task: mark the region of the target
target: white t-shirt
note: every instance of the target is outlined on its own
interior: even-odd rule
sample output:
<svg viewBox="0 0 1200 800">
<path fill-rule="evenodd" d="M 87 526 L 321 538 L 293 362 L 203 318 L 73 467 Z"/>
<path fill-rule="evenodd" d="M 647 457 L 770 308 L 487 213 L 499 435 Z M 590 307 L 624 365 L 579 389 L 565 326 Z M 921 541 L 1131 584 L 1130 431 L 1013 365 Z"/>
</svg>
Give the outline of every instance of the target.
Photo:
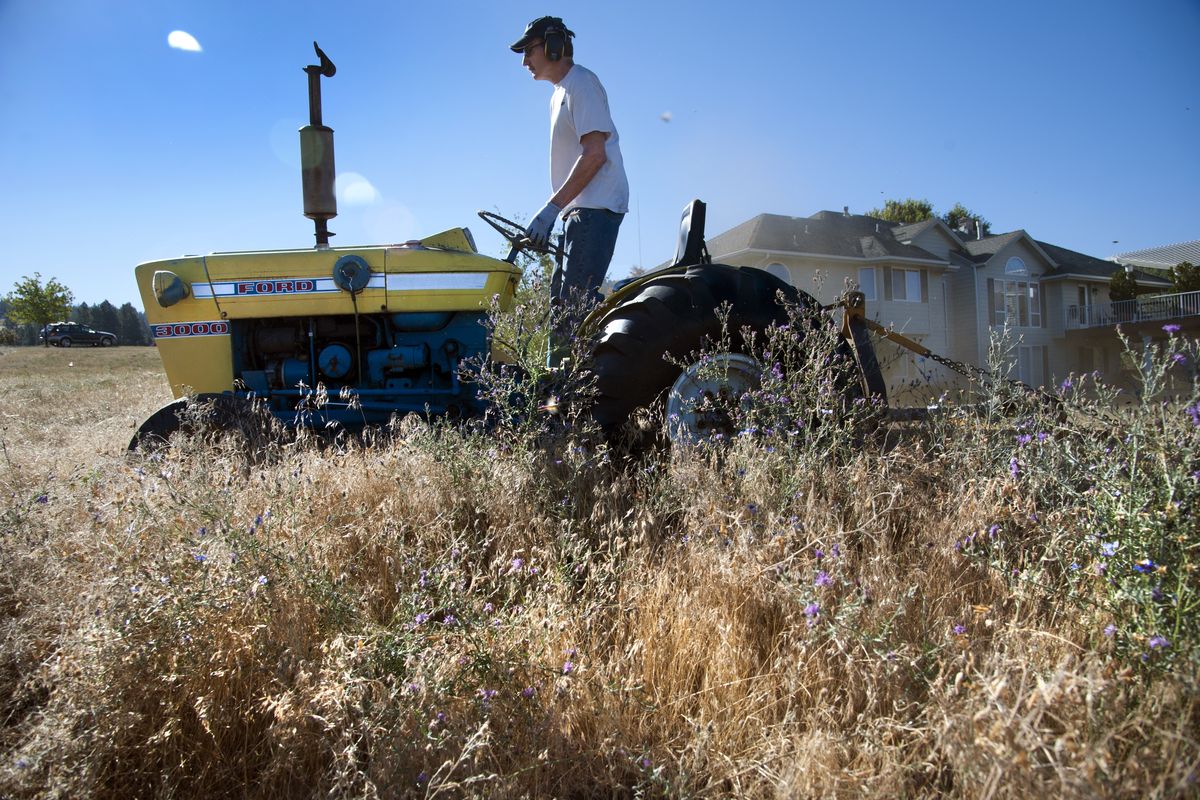
<svg viewBox="0 0 1200 800">
<path fill-rule="evenodd" d="M 552 194 L 562 187 L 582 152 L 581 136 L 593 132 L 607 133 L 605 145 L 607 161 L 579 195 L 563 209 L 564 214 L 574 207 L 605 209 L 619 213 L 628 213 L 629 189 L 619 145 L 619 136 L 611 117 L 606 92 L 595 74 L 576 63 L 556 86 L 551 99 L 550 111 L 551 131 L 550 168 Z"/>
</svg>

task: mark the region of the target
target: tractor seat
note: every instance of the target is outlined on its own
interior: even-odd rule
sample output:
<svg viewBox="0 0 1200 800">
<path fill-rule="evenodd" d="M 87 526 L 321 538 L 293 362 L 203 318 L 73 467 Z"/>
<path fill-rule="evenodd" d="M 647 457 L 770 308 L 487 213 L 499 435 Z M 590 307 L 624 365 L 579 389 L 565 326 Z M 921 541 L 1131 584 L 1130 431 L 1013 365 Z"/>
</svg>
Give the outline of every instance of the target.
<svg viewBox="0 0 1200 800">
<path fill-rule="evenodd" d="M 687 266 L 711 262 L 704 239 L 706 204 L 695 198 L 685 208 L 682 216 L 676 253 L 672 267 Z"/>
<path fill-rule="evenodd" d="M 676 252 L 672 263 L 655 270 L 651 274 L 686 266 L 711 263 L 711 258 L 707 250 L 704 238 L 705 214 L 706 204 L 696 198 L 686 205 L 682 216 Z M 644 275 L 638 278 L 626 278 L 614 284 L 613 291 L 618 291 Z"/>
</svg>

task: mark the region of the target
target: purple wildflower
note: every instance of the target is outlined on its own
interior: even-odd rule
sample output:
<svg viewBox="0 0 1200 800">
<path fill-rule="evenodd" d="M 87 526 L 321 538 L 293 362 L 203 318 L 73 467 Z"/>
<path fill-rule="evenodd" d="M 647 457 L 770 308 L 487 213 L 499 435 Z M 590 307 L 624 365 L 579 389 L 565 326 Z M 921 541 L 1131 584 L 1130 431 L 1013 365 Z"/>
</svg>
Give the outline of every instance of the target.
<svg viewBox="0 0 1200 800">
<path fill-rule="evenodd" d="M 817 572 L 815 580 L 815 586 L 822 587 L 831 585 L 833 581 L 827 572 L 823 570 Z"/>
<path fill-rule="evenodd" d="M 817 561 L 821 561 L 824 557 L 824 551 L 818 548 L 814 552 L 814 557 Z"/>
<path fill-rule="evenodd" d="M 1119 542 L 1101 542 L 1100 550 L 1100 554 L 1105 557 L 1110 557 L 1114 556 L 1119 546 Z"/>
<path fill-rule="evenodd" d="M 1015 457 L 1010 458 L 1009 470 L 1011 477 L 1015 478 L 1019 477 L 1020 471 L 1020 467 L 1018 459 Z"/>
<path fill-rule="evenodd" d="M 1164 636 L 1157 635 L 1152 637 L 1148 640 L 1148 644 L 1151 649 L 1161 649 L 1170 647 L 1170 641 Z"/>
<path fill-rule="evenodd" d="M 454 614 L 447 613 L 443 618 L 443 624 L 447 626 L 452 626 L 456 624 L 457 620 Z"/>
<path fill-rule="evenodd" d="M 952 631 L 955 635 L 964 635 L 968 629 L 964 625 L 960 623 L 953 626 Z"/>
<path fill-rule="evenodd" d="M 807 623 L 810 627 L 816 624 L 817 618 L 820 613 L 820 606 L 817 602 L 813 602 L 804 607 L 804 613 L 808 619 L 807 618 Z"/>
<path fill-rule="evenodd" d="M 575 669 L 575 664 L 569 660 L 563 663 L 562 670 L 562 674 L 567 675 L 571 674 Z"/>
<path fill-rule="evenodd" d="M 528 686 L 523 689 L 521 693 L 522 697 L 526 699 L 529 699 L 533 697 L 535 693 L 534 687 Z"/>
<path fill-rule="evenodd" d="M 429 614 L 421 612 L 415 616 L 414 621 L 417 625 L 421 625 L 425 623 L 429 620 Z"/>
<path fill-rule="evenodd" d="M 511 570 L 509 571 L 515 572 L 521 570 L 524 565 L 523 559 L 519 558 L 514 558 L 511 563 Z"/>
<path fill-rule="evenodd" d="M 1172 362 L 1176 364 L 1182 364 L 1186 363 L 1186 358 L 1183 354 L 1179 353 L 1174 353 L 1171 357 Z"/>
<path fill-rule="evenodd" d="M 47 494 L 40 494 L 36 499 L 36 503 L 44 505 L 49 503 L 49 499 Z"/>
<path fill-rule="evenodd" d="M 207 558 L 206 555 L 198 553 L 194 555 L 194 561 L 201 563 L 206 562 Z"/>
<path fill-rule="evenodd" d="M 1029 434 L 1022 434 L 1017 437 L 1017 442 L 1019 446 L 1027 445 L 1031 442 L 1033 437 Z"/>
<path fill-rule="evenodd" d="M 995 523 L 988 528 L 988 534 L 989 538 L 994 539 L 999 534 L 1000 530 L 1000 525 Z"/>
<path fill-rule="evenodd" d="M 482 609 L 484 613 L 491 614 L 494 610 L 494 605 L 490 602 L 486 602 Z"/>
<path fill-rule="evenodd" d="M 1175 334 L 1180 332 L 1181 326 L 1177 324 L 1173 323 L 1169 323 L 1162 326 L 1163 331 L 1169 334 Z"/>
<path fill-rule="evenodd" d="M 1157 565 L 1152 560 L 1147 558 L 1140 561 L 1134 565 L 1134 568 L 1137 572 L 1145 574 L 1153 572 L 1157 569 Z"/>
<path fill-rule="evenodd" d="M 1109 638 L 1113 637 L 1117 631 L 1116 625 L 1112 624 L 1108 624 L 1103 630 L 1103 635 Z"/>
</svg>

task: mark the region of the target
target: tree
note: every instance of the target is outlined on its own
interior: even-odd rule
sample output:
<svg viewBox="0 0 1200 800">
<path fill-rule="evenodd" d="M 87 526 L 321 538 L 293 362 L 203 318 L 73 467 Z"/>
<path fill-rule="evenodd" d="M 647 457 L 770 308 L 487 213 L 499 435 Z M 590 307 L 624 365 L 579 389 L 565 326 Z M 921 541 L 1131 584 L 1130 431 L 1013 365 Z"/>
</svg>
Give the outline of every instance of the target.
<svg viewBox="0 0 1200 800">
<path fill-rule="evenodd" d="M 115 333 L 119 330 L 120 321 L 117 309 L 110 301 L 105 300 L 92 308 L 92 315 L 91 326 L 99 330 Z"/>
<path fill-rule="evenodd" d="M 872 209 L 867 212 L 868 216 L 903 224 L 909 224 L 923 221 L 934 216 L 933 207 L 929 200 L 923 199 L 907 198 L 903 200 L 886 199 L 883 209 Z"/>
<path fill-rule="evenodd" d="M 1176 265 L 1171 271 L 1171 279 L 1174 291 L 1180 293 L 1196 291 L 1200 291 L 1200 269 L 1186 260 Z"/>
<path fill-rule="evenodd" d="M 120 323 L 116 332 L 122 344 L 133 345 L 144 345 L 149 344 L 147 327 L 141 315 L 131 303 L 127 302 L 121 306 L 118 312 Z"/>
<path fill-rule="evenodd" d="M 1117 302 L 1135 299 L 1138 292 L 1138 286 L 1132 272 L 1120 269 L 1112 273 L 1109 284 L 1109 297 L 1111 301 Z"/>
<path fill-rule="evenodd" d="M 30 324 L 40 328 L 52 322 L 66 319 L 71 307 L 73 296 L 69 289 L 52 277 L 42 284 L 40 273 L 35 272 L 33 276 L 25 276 L 14 285 L 14 290 L 5 297 L 9 308 L 8 313 L 11 320 L 20 324 Z"/>
<path fill-rule="evenodd" d="M 983 235 L 990 235 L 991 228 L 990 224 L 986 219 L 967 208 L 960 203 L 956 203 L 952 208 L 943 214 L 941 218 L 945 224 L 953 230 L 961 230 L 968 233 L 975 233 L 973 222 L 977 219 Z"/>
<path fill-rule="evenodd" d="M 93 310 L 86 302 L 74 307 L 70 316 L 72 320 L 88 326 L 92 326 L 92 318 Z"/>
</svg>

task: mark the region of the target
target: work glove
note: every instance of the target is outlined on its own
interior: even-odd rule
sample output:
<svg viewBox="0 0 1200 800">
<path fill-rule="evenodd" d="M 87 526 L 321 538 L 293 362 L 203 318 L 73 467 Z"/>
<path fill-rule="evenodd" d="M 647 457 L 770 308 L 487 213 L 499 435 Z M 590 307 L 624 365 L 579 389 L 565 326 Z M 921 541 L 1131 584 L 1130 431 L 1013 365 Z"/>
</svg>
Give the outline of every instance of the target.
<svg viewBox="0 0 1200 800">
<path fill-rule="evenodd" d="M 551 233 L 562 209 L 552 202 L 548 202 L 538 213 L 525 231 L 535 247 L 542 248 L 546 247 Z"/>
</svg>

